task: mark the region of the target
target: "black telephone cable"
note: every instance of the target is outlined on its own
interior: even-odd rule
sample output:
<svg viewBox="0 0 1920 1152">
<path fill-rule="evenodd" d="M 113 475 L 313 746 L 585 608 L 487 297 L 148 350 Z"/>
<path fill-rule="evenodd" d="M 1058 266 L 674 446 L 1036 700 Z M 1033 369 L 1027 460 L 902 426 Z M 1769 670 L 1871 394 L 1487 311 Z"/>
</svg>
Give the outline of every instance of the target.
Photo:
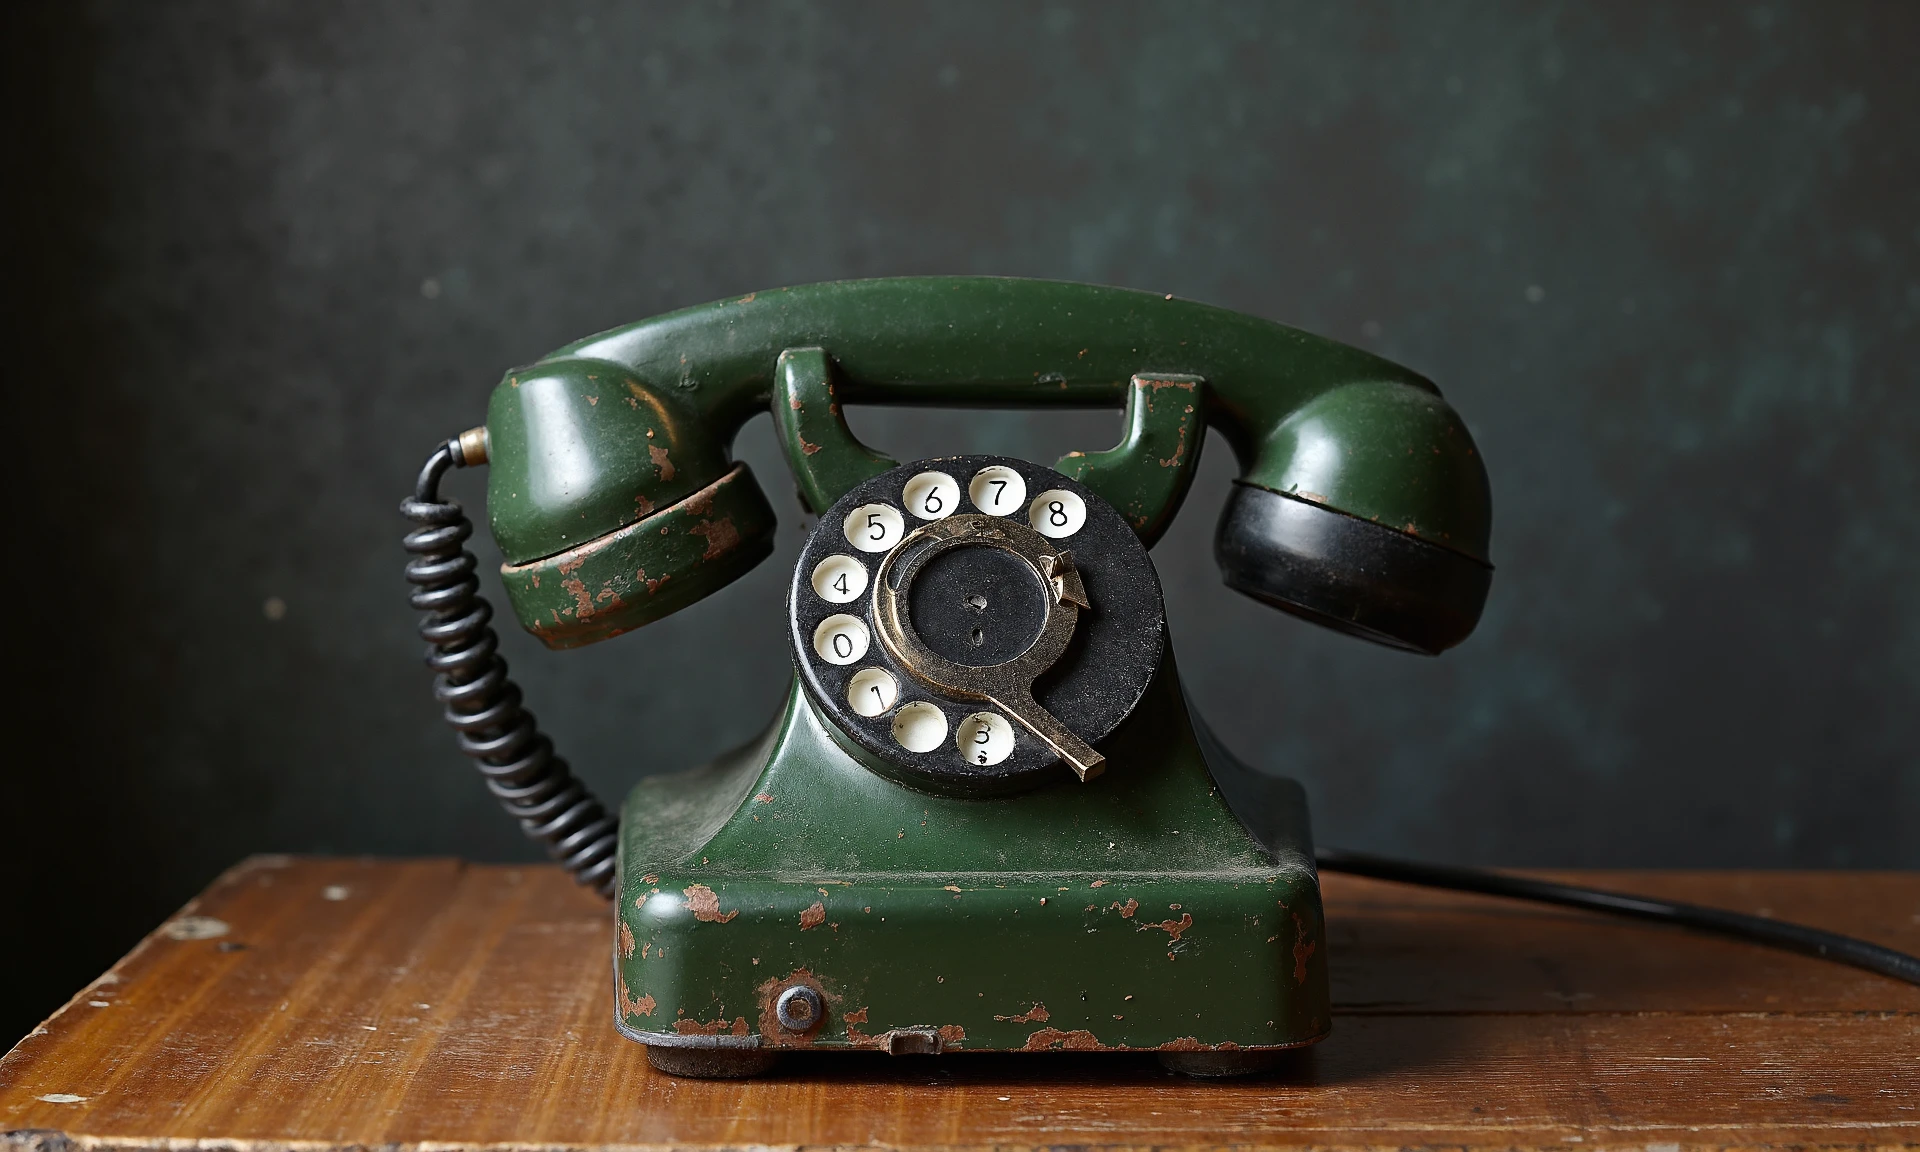
<svg viewBox="0 0 1920 1152">
<path fill-rule="evenodd" d="M 1482 870 L 1399 860 L 1332 848 L 1318 848 L 1315 860 L 1320 870 L 1359 875 L 1388 881 L 1560 905 L 1619 916 L 1665 923 L 1845 964 L 1920 986 L 1920 958 L 1852 937 L 1795 924 L 1723 910 Z"/>
<path fill-rule="evenodd" d="M 436 673 L 434 691 L 464 753 L 473 758 L 490 791 L 510 816 L 581 884 L 613 899 L 618 821 L 555 753 L 550 739 L 540 731 L 498 651 L 498 636 L 490 626 L 492 607 L 479 593 L 476 557 L 463 546 L 474 528 L 458 502 L 439 497 L 439 482 L 450 468 L 469 464 L 457 438 L 438 447 L 422 468 L 412 497 L 400 505 L 401 514 L 419 526 L 404 537 L 404 548 L 415 557 L 406 565 L 406 579 L 415 586 L 409 602 L 423 613 L 418 632 L 428 644 L 425 661 Z"/>
</svg>

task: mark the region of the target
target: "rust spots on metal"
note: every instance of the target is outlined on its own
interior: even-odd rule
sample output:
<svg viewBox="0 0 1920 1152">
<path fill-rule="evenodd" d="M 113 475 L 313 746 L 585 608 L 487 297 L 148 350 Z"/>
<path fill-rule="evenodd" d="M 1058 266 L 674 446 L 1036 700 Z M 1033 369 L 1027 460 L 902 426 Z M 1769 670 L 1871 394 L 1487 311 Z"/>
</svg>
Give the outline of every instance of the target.
<svg viewBox="0 0 1920 1152">
<path fill-rule="evenodd" d="M 651 885 L 659 883 L 659 878 L 657 874 L 653 873 L 643 874 L 641 878 L 642 883 Z"/>
<path fill-rule="evenodd" d="M 648 450 L 651 462 L 657 469 L 659 479 L 664 482 L 673 481 L 676 470 L 669 458 L 668 450 L 657 445 L 649 445 Z"/>
<path fill-rule="evenodd" d="M 956 896 L 962 893 L 962 889 L 956 885 L 948 885 L 943 886 L 943 890 L 955 894 Z"/>
<path fill-rule="evenodd" d="M 716 495 L 721 485 L 719 481 L 685 498 L 681 505 L 688 514 L 698 516 L 710 515 Z"/>
<path fill-rule="evenodd" d="M 767 793 L 759 793 L 754 796 L 754 800 L 759 803 L 771 803 L 774 799 L 774 795 Z"/>
<path fill-rule="evenodd" d="M 1123 918 L 1132 918 L 1139 907 L 1137 899 L 1131 897 L 1123 904 L 1117 901 L 1110 904 L 1110 909 L 1118 910 Z"/>
<path fill-rule="evenodd" d="M 652 995 L 648 994 L 636 999 L 632 997 L 623 977 L 617 980 L 617 994 L 622 1018 L 636 1016 L 651 1016 L 656 1009 L 656 1001 Z"/>
<path fill-rule="evenodd" d="M 1238 1050 L 1242 1047 L 1235 1042 L 1227 1041 L 1216 1044 L 1207 1044 L 1192 1036 L 1175 1039 L 1157 1046 L 1156 1050 L 1182 1052 L 1213 1051 L 1227 1051 Z"/>
<path fill-rule="evenodd" d="M 707 1022 L 688 1019 L 679 1019 L 674 1022 L 674 1030 L 681 1035 L 712 1035 L 729 1034 L 736 1036 L 745 1036 L 749 1034 L 747 1023 L 744 1017 L 737 1017 L 730 1023 L 724 1019 Z"/>
<path fill-rule="evenodd" d="M 826 915 L 822 901 L 815 901 L 799 913 L 799 925 L 802 931 L 808 930 L 818 926 L 825 922 Z"/>
<path fill-rule="evenodd" d="M 1050 1018 L 1050 1014 L 1043 1003 L 1034 1002 L 1028 1011 L 1015 1015 L 994 1015 L 996 1021 L 1021 1023 L 1036 1022 L 1045 1022 Z"/>
<path fill-rule="evenodd" d="M 718 899 L 716 893 L 706 885 L 696 883 L 683 890 L 689 909 L 697 921 L 725 924 L 729 922 L 739 914 L 738 908 L 721 914 L 718 905 Z"/>
<path fill-rule="evenodd" d="M 1296 929 L 1296 941 L 1292 950 L 1295 961 L 1294 978 L 1297 984 L 1304 984 L 1307 977 L 1307 965 L 1317 946 L 1317 942 L 1309 939 L 1306 923 L 1298 913 L 1291 913 Z"/>
<path fill-rule="evenodd" d="M 751 292 L 738 300 L 737 304 L 745 304 L 750 303 L 757 297 L 757 292 Z"/>
<path fill-rule="evenodd" d="M 671 579 L 671 574 L 665 575 L 657 579 L 653 579 L 648 577 L 644 568 L 637 570 L 636 574 L 638 581 L 644 584 L 650 596 L 655 594 L 659 588 Z"/>
<path fill-rule="evenodd" d="M 1090 885 L 1091 888 L 1099 888 L 1105 886 L 1108 882 L 1103 879 L 1093 881 Z"/>
<path fill-rule="evenodd" d="M 565 613 L 583 621 L 593 616 L 595 611 L 592 595 L 588 591 L 583 581 L 576 577 L 571 577 L 561 581 L 561 588 L 575 599 L 575 607 Z"/>
<path fill-rule="evenodd" d="M 1328 498 L 1324 495 L 1316 492 L 1294 489 L 1289 494 L 1303 500 L 1318 504 L 1325 505 L 1329 503 Z"/>
<path fill-rule="evenodd" d="M 1185 380 L 1162 378 L 1142 375 L 1134 378 L 1136 384 L 1150 391 L 1155 392 L 1165 388 L 1173 388 L 1191 391 L 1197 389 L 1199 382 L 1192 380 Z"/>
<path fill-rule="evenodd" d="M 844 1023 L 847 1037 L 850 1044 L 871 1046 L 876 1042 L 874 1037 L 860 1030 L 857 1026 L 868 1022 L 868 1007 L 863 1007 L 854 1011 L 844 1013 L 841 1017 Z"/>
<path fill-rule="evenodd" d="M 642 517 L 650 515 L 654 510 L 654 505 L 650 498 L 643 494 L 636 494 L 634 500 L 638 514 Z"/>
<path fill-rule="evenodd" d="M 740 535 L 730 516 L 716 520 L 705 520 L 688 528 L 690 534 L 704 537 L 707 543 L 701 559 L 710 560 L 735 548 L 739 543 Z"/>
<path fill-rule="evenodd" d="M 822 449 L 822 445 L 806 440 L 803 435 L 796 433 L 797 440 L 804 455 L 809 456 L 814 455 Z"/>
<path fill-rule="evenodd" d="M 1046 1027 L 1031 1033 L 1022 1047 L 1026 1051 L 1064 1050 L 1069 1051 L 1099 1051 L 1108 1049 L 1090 1031 L 1082 1029 L 1067 1031 L 1052 1027 Z"/>
<path fill-rule="evenodd" d="M 797 968 L 785 976 L 765 980 L 755 989 L 759 1031 L 764 1041 L 790 1046 L 803 1047 L 810 1046 L 834 1006 L 839 1003 L 841 998 L 828 992 L 821 981 L 807 968 Z M 809 987 L 821 997 L 821 1002 L 826 1009 L 805 1033 L 793 1033 L 779 1022 L 777 1004 L 780 996 L 790 988 L 799 986 Z M 864 1022 L 864 1010 L 858 1014 Z"/>
<path fill-rule="evenodd" d="M 1159 465 L 1164 468 L 1180 467 L 1185 461 L 1188 433 L 1192 422 L 1182 420 L 1178 430 L 1176 446 L 1172 457 L 1158 459 Z M 1193 409 L 1190 405 L 1186 412 L 1191 413 Z"/>
<path fill-rule="evenodd" d="M 804 407 L 803 401 L 796 396 L 789 399 L 789 407 L 794 411 L 802 411 Z"/>
<path fill-rule="evenodd" d="M 1178 921 L 1170 919 L 1156 923 L 1144 922 L 1137 926 L 1137 930 L 1160 929 L 1168 932 L 1172 941 L 1178 942 L 1184 932 L 1192 927 L 1193 921 L 1192 915 L 1188 913 L 1183 913 Z"/>
<path fill-rule="evenodd" d="M 955 1024 L 949 1024 L 938 1027 L 937 1032 L 944 1047 L 951 1048 L 961 1047 L 966 1037 L 966 1032 L 963 1026 Z"/>
<path fill-rule="evenodd" d="M 636 946 L 636 942 L 629 925 L 623 919 L 619 925 L 618 938 L 619 951 L 622 959 L 632 959 Z"/>
</svg>

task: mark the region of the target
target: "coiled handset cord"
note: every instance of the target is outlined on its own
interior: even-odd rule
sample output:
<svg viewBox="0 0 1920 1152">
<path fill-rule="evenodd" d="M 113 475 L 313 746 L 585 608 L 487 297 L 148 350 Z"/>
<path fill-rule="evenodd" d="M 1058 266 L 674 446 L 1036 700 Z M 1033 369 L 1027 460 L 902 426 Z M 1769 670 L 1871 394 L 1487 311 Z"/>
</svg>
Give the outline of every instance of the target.
<svg viewBox="0 0 1920 1152">
<path fill-rule="evenodd" d="M 428 645 L 425 662 L 437 673 L 433 690 L 464 752 L 471 757 L 505 810 L 582 884 L 610 899 L 614 896 L 617 820 L 570 771 L 522 704 L 521 689 L 510 679 L 490 622 L 492 608 L 479 593 L 476 558 L 464 548 L 473 526 L 457 501 L 439 499 L 438 484 L 449 468 L 484 462 L 468 458 L 463 437 L 438 446 L 421 470 L 412 498 L 401 503 L 401 514 L 420 526 L 405 536 L 412 606 L 426 613 L 418 630 Z M 1847 936 L 1765 918 L 1474 869 L 1411 862 L 1323 847 L 1315 853 L 1318 868 L 1407 884 L 1534 901 L 1671 924 L 1855 966 L 1902 981 L 1920 985 L 1920 958 Z"/>
<path fill-rule="evenodd" d="M 471 758 L 505 811 L 582 885 L 613 899 L 618 821 L 555 753 L 550 739 L 539 731 L 534 716 L 522 707 L 522 690 L 511 680 L 490 621 L 493 609 L 480 594 L 476 557 L 463 546 L 474 528 L 458 502 L 439 498 L 439 482 L 450 468 L 485 462 L 470 458 L 461 438 L 445 442 L 430 455 L 420 473 L 412 497 L 400 505 L 401 514 L 418 526 L 404 537 L 404 548 L 415 557 L 405 567 L 413 607 L 423 612 L 418 633 L 427 643 L 426 664 L 435 671 L 434 692 L 463 752 Z"/>
</svg>

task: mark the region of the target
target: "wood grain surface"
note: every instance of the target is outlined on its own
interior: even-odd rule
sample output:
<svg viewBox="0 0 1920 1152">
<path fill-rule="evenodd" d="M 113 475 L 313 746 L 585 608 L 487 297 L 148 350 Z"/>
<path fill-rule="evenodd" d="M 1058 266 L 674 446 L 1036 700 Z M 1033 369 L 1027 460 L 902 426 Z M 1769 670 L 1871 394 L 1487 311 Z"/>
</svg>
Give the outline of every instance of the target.
<svg viewBox="0 0 1920 1152">
<path fill-rule="evenodd" d="M 0 1128 L 12 1144 L 55 1152 L 68 1149 L 697 1148 L 832 1146 L 1483 1148 L 1920 1148 L 1920 990 L 1843 967 L 1666 929 L 1476 897 L 1439 894 L 1331 875 L 1325 883 L 1337 1016 L 1333 1037 L 1275 1076 L 1209 1083 L 1166 1074 L 1150 1057 L 1115 1054 L 905 1057 L 864 1054 L 795 1055 L 764 1080 L 707 1083 L 662 1077 L 611 1027 L 608 909 L 550 868 L 266 857 L 241 863 L 0 1060 Z M 1909 874 L 1587 872 L 1551 876 L 1808 922 L 1920 952 L 1920 876 Z"/>
</svg>

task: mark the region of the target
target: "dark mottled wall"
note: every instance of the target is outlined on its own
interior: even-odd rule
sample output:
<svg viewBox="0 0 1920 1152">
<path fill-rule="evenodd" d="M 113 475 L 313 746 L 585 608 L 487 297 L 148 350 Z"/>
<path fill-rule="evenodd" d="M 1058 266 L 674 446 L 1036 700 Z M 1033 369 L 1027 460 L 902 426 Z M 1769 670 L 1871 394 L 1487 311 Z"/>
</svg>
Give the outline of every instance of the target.
<svg viewBox="0 0 1920 1152">
<path fill-rule="evenodd" d="M 1920 398 L 1914 365 L 1920 304 L 1920 8 L 1905 4 L 1471 5 L 125 4 L 14 6 L 6 38 L 9 736 L 0 1033 L 18 1034 L 225 865 L 252 851 L 529 855 L 454 754 L 430 704 L 399 576 L 397 501 L 433 441 L 477 421 L 497 374 L 575 336 L 677 306 L 785 283 L 877 274 L 960 272 L 1068 277 L 1173 292 L 1309 327 L 1397 358 L 1438 380 L 1479 437 L 1496 489 L 1495 589 L 1478 635 L 1436 662 L 1327 635 L 1222 590 L 1206 553 L 1231 462 L 1215 441 L 1186 516 L 1155 551 L 1191 690 L 1238 751 L 1306 781 L 1324 840 L 1439 859 L 1510 864 L 1920 867 Z M 507 641 L 534 705 L 584 775 L 611 794 L 640 773 L 684 766 L 753 731 L 784 690 L 777 593 L 802 529 L 785 496 L 781 553 L 739 586 L 641 634 L 576 654 Z M 856 428 L 899 455 L 992 450 L 1043 458 L 1112 440 L 1114 416 L 855 412 Z M 738 446 L 764 477 L 781 468 L 764 420 Z"/>
</svg>

